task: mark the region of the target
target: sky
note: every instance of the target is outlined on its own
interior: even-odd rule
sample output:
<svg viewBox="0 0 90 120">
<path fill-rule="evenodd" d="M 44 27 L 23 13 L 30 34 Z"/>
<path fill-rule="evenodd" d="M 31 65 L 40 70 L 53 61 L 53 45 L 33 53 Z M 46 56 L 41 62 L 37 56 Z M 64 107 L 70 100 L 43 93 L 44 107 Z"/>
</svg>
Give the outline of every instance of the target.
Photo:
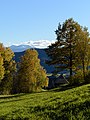
<svg viewBox="0 0 90 120">
<path fill-rule="evenodd" d="M 62 24 L 67 19 L 72 18 L 81 25 L 83 26 L 87 26 L 90 33 L 90 10 L 90 0 L 0 0 L 0 42 L 1 42 L 6 46 L 14 44 L 17 44 L 28 41 L 49 40 L 49 41 L 56 40 L 56 36 L 54 31 L 57 29 L 59 22 Z"/>
</svg>

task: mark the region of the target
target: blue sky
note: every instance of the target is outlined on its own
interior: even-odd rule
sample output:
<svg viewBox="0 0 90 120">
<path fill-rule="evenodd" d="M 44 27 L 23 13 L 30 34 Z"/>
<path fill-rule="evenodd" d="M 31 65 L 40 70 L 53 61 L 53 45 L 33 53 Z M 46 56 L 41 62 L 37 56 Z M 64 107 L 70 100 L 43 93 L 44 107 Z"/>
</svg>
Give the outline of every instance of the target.
<svg viewBox="0 0 90 120">
<path fill-rule="evenodd" d="M 66 19 L 71 18 L 71 17 L 81 25 L 83 26 L 87 26 L 90 32 L 90 13 L 89 15 L 90 9 L 90 0 L 0 0 L 0 42 L 1 42 L 5 45 L 9 45 L 24 42 L 31 40 L 55 40 L 56 38 L 56 36 L 54 32 L 57 29 L 58 25 L 59 22 L 63 23 Z"/>
</svg>

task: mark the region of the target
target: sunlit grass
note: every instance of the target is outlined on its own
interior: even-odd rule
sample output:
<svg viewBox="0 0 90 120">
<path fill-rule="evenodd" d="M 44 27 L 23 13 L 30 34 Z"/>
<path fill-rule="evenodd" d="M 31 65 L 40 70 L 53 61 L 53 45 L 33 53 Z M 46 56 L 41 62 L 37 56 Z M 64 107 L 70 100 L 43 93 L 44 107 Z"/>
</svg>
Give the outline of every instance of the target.
<svg viewBox="0 0 90 120">
<path fill-rule="evenodd" d="M 90 83 L 89 85 L 85 85 L 80 87 L 75 88 L 66 90 L 65 91 L 61 91 L 58 89 L 51 90 L 49 91 L 39 93 L 25 94 L 20 94 L 8 96 L 0 96 L 0 120 L 7 119 L 9 120 L 14 119 L 33 120 L 90 120 Z"/>
</svg>

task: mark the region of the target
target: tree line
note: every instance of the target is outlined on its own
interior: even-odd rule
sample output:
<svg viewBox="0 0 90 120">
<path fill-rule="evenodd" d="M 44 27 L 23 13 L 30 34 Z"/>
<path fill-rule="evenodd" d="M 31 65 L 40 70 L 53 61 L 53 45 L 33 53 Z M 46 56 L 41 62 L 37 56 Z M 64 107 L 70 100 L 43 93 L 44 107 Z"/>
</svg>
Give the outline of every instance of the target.
<svg viewBox="0 0 90 120">
<path fill-rule="evenodd" d="M 21 59 L 20 63 L 16 64 L 16 63 L 13 59 L 14 55 L 13 51 L 9 48 L 8 47 L 4 47 L 3 44 L 0 44 L 0 94 L 6 94 L 21 93 L 25 93 L 32 92 L 41 91 L 42 87 L 44 87 L 48 85 L 48 79 L 46 75 L 46 72 L 40 64 L 40 60 L 38 58 L 38 54 L 36 50 L 32 50 L 30 49 L 26 50 L 25 54 L 21 58 Z"/>
<path fill-rule="evenodd" d="M 83 27 L 77 22 L 76 22 L 72 18 L 68 19 L 62 24 L 59 23 L 58 27 L 55 32 L 57 39 L 56 37 L 56 42 L 52 44 L 45 50 L 48 55 L 51 58 L 45 62 L 50 65 L 55 65 L 55 71 L 54 69 L 53 73 L 56 74 L 60 73 L 60 71 L 65 70 L 69 70 L 70 75 L 69 79 L 69 83 L 72 85 L 86 83 L 90 83 L 90 69 L 89 71 L 90 63 L 90 38 L 89 34 L 88 29 L 87 27 Z M 38 58 L 38 54 L 36 50 L 28 49 L 22 57 L 19 63 L 16 63 L 13 59 L 14 55 L 13 51 L 9 48 L 8 47 L 4 47 L 3 44 L 0 44 L 0 94 L 5 94 L 22 93 L 20 92 L 26 93 L 30 92 L 41 91 L 42 88 L 46 86 L 48 86 L 48 79 L 46 73 L 46 72 L 40 64 L 40 60 Z"/>
</svg>

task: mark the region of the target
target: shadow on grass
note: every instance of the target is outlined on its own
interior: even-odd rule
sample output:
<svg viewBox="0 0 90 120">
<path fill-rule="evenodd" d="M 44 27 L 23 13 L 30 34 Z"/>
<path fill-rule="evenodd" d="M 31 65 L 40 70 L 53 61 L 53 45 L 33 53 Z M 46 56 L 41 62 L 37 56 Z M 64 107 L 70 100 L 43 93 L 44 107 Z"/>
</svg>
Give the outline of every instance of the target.
<svg viewBox="0 0 90 120">
<path fill-rule="evenodd" d="M 74 88 L 81 87 L 79 86 L 88 85 L 86 84 L 80 84 L 78 85 L 72 85 L 74 86 L 68 85 L 62 85 L 56 88 L 49 89 L 50 92 L 58 92 L 68 90 Z M 89 85 L 88 87 L 90 88 Z"/>
<path fill-rule="evenodd" d="M 85 120 L 90 120 L 90 101 L 88 100 L 87 100 L 84 102 L 79 103 L 75 103 L 75 101 L 78 99 L 74 99 L 74 100 L 69 101 L 62 104 L 63 103 L 59 104 L 57 102 L 57 106 L 56 107 L 52 106 L 38 106 L 34 107 L 32 113 L 41 113 L 40 115 L 44 117 L 42 118 L 49 118 L 51 120 L 70 120 L 72 117 L 76 119 L 73 120 L 83 120 L 81 119 L 85 118 Z"/>
<path fill-rule="evenodd" d="M 88 86 L 89 92 L 90 90 L 90 86 Z"/>
<path fill-rule="evenodd" d="M 0 98 L 1 99 L 14 98 L 15 98 L 26 95 L 26 93 L 19 93 L 21 94 L 9 95 L 1 95 Z"/>
<path fill-rule="evenodd" d="M 20 99 L 22 98 L 13 100 L 5 101 L 0 102 L 0 104 L 3 103 L 1 104 L 6 103 L 17 102 L 25 99 Z"/>
</svg>

